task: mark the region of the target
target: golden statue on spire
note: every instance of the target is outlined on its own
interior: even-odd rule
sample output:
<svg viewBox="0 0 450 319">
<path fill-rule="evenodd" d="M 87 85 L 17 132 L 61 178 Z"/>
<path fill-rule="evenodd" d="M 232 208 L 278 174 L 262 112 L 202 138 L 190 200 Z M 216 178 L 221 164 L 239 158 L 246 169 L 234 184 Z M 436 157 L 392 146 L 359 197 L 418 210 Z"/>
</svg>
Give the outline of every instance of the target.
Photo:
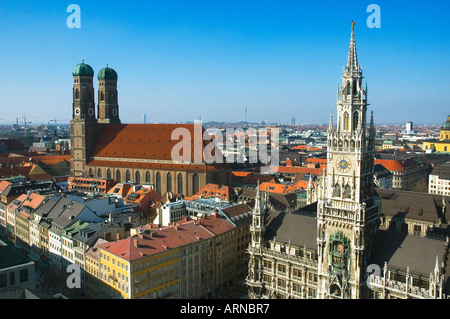
<svg viewBox="0 0 450 319">
<path fill-rule="evenodd" d="M 351 25 L 353 30 L 355 23 L 356 22 L 352 20 Z"/>
</svg>

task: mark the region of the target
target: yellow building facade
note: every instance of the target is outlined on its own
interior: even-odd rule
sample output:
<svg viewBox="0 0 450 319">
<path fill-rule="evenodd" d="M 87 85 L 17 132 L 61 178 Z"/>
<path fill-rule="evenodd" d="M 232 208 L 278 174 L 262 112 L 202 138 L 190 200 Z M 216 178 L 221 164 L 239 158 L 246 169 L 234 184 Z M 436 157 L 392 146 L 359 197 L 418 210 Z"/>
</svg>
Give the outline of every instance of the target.
<svg viewBox="0 0 450 319">
<path fill-rule="evenodd" d="M 169 249 L 161 251 L 157 249 L 154 254 L 149 254 L 146 248 L 145 239 L 140 239 L 136 236 L 122 241 L 109 243 L 99 246 L 99 270 L 98 277 L 104 284 L 102 287 L 102 295 L 117 299 L 138 299 L 177 298 L 179 279 L 180 253 L 179 249 Z"/>
<path fill-rule="evenodd" d="M 446 118 L 446 122 L 441 126 L 439 141 L 424 141 L 423 144 L 423 149 L 426 150 L 432 150 L 433 152 L 442 153 L 450 153 L 450 115 Z"/>
</svg>

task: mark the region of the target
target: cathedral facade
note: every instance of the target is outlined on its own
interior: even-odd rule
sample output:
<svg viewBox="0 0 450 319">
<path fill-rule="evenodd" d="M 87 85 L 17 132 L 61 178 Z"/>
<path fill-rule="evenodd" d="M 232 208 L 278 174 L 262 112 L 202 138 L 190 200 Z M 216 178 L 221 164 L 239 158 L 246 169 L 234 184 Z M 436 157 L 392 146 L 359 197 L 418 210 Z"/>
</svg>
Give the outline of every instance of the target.
<svg viewBox="0 0 450 319">
<path fill-rule="evenodd" d="M 208 183 L 231 185 L 231 172 L 226 164 L 216 163 L 208 163 L 202 154 L 205 147 L 210 141 L 203 139 L 204 130 L 200 124 L 122 124 L 120 119 L 117 87 L 118 75 L 116 71 L 108 66 L 98 71 L 97 110 L 95 107 L 94 72 L 93 68 L 83 62 L 73 68 L 73 108 L 72 119 L 70 123 L 71 133 L 71 176 L 80 176 L 113 179 L 120 183 L 128 181 L 143 184 L 153 185 L 155 190 L 160 193 L 169 192 L 187 196 L 191 196 Z M 189 135 L 188 147 L 183 150 L 185 156 L 180 156 L 184 160 L 179 160 L 177 156 L 173 159 L 173 151 L 183 138 L 172 133 L 177 130 L 181 130 Z M 193 143 L 199 134 L 198 143 Z"/>
<path fill-rule="evenodd" d="M 424 235 L 397 233 L 393 230 L 383 228 L 382 200 L 374 186 L 373 176 L 374 163 L 375 130 L 372 114 L 367 128 L 367 87 L 362 84 L 362 70 L 358 63 L 354 32 L 353 21 L 347 63 L 343 70 L 342 83 L 337 92 L 337 115 L 335 124 L 331 114 L 327 137 L 327 171 L 313 187 L 310 179 L 307 196 L 309 205 L 292 213 L 285 213 L 270 209 L 263 195 L 258 192 L 250 230 L 252 238 L 249 248 L 249 269 L 247 283 L 250 298 L 356 299 L 369 298 L 445 298 L 448 287 L 447 273 L 448 239 L 447 225 L 439 224 L 447 236 L 435 237 Z M 435 225 L 431 225 L 428 234 L 436 232 Z"/>
</svg>

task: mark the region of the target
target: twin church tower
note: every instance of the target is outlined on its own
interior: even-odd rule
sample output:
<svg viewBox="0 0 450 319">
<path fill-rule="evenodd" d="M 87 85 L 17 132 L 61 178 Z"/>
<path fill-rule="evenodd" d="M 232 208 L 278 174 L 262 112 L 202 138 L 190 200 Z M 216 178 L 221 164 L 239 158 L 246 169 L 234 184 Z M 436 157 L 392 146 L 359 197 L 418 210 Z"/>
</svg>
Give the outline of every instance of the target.
<svg viewBox="0 0 450 319">
<path fill-rule="evenodd" d="M 86 164 L 95 144 L 101 124 L 110 123 L 120 123 L 119 112 L 117 82 L 118 76 L 115 70 L 107 66 L 99 71 L 97 76 L 98 82 L 98 101 L 97 112 L 95 111 L 94 90 L 93 79 L 94 75 L 94 71 L 91 66 L 83 62 L 75 66 L 72 73 L 73 77 L 73 110 L 72 121 L 70 122 L 71 136 L 71 176 L 78 176 L 86 174 Z"/>
</svg>

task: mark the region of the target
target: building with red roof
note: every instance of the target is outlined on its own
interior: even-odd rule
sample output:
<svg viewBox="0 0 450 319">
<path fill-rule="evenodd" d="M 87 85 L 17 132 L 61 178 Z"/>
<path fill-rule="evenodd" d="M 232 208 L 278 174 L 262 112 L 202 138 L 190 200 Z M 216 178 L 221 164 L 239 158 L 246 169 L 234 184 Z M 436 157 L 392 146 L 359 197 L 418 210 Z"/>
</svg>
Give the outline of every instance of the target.
<svg viewBox="0 0 450 319">
<path fill-rule="evenodd" d="M 204 139 L 205 131 L 201 124 L 122 124 L 120 119 L 119 112 L 117 84 L 118 77 L 116 72 L 110 68 L 112 76 L 107 75 L 98 76 L 98 115 L 95 114 L 94 87 L 93 82 L 94 70 L 84 62 L 77 65 L 72 72 L 73 78 L 73 117 L 71 123 L 71 175 L 76 176 L 114 179 L 118 182 L 124 182 L 133 181 L 138 183 L 153 184 L 156 192 L 162 194 L 166 192 L 175 192 L 187 196 L 191 196 L 209 182 L 227 185 L 231 185 L 231 170 L 221 154 L 215 154 L 219 149 L 210 147 L 211 139 Z M 210 150 L 214 157 L 214 161 L 204 158 L 204 153 L 208 154 Z"/>
<path fill-rule="evenodd" d="M 196 298 L 208 296 L 232 280 L 236 275 L 236 250 L 234 246 L 235 237 L 232 232 L 236 227 L 229 219 L 219 214 L 213 213 L 209 216 L 204 216 L 198 220 L 183 220 L 170 226 L 160 227 L 154 224 L 150 224 L 132 229 L 128 238 L 123 239 L 98 245 L 99 267 L 99 277 L 105 286 L 109 287 L 109 291 L 104 291 L 105 296 L 113 298 L 119 297 L 128 299 L 143 298 Z"/>
</svg>

